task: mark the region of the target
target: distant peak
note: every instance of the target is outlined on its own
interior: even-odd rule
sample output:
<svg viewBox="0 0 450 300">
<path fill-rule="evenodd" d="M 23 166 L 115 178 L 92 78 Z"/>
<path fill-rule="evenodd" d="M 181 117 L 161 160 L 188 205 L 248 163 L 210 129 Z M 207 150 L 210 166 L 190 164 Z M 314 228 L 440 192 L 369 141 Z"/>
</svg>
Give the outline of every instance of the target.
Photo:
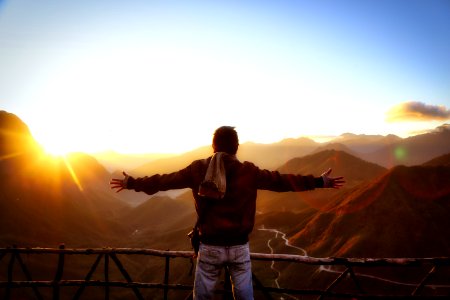
<svg viewBox="0 0 450 300">
<path fill-rule="evenodd" d="M 300 137 L 296 138 L 288 138 L 284 139 L 277 143 L 284 144 L 297 144 L 301 143 L 304 144 L 306 142 L 311 143 L 315 143 L 313 139 L 306 137 Z"/>
<path fill-rule="evenodd" d="M 13 129 L 18 131 L 23 132 L 29 133 L 29 129 L 27 125 L 16 115 L 3 110 L 1 110 L 0 113 L 0 128 L 5 129 Z"/>
<path fill-rule="evenodd" d="M 443 125 L 437 127 L 435 130 L 435 131 L 440 132 L 445 132 L 450 131 L 450 125 L 449 123 L 446 123 L 442 124 Z"/>
<path fill-rule="evenodd" d="M 26 154 L 32 154 L 30 153 L 39 154 L 42 150 L 41 148 L 32 136 L 28 127 L 19 117 L 12 113 L 2 110 L 0 112 L 0 155 L 10 155 L 15 153 Z"/>
<path fill-rule="evenodd" d="M 351 137 L 358 136 L 356 134 L 350 133 L 344 133 L 339 136 L 341 137 Z"/>
</svg>

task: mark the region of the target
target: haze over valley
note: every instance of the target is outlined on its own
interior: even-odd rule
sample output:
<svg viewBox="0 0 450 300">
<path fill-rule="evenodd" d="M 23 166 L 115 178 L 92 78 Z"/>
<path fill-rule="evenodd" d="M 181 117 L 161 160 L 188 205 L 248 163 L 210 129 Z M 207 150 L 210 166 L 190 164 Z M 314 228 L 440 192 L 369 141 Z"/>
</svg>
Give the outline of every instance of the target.
<svg viewBox="0 0 450 300">
<path fill-rule="evenodd" d="M 441 228 L 435 242 L 443 240 L 443 247 L 428 247 L 430 241 L 417 248 L 417 255 L 432 255 L 445 254 L 445 240 L 449 241 L 445 223 L 449 197 L 448 172 L 450 145 L 450 127 L 443 125 L 432 132 L 404 139 L 396 137 L 369 136 L 346 134 L 328 143 L 320 144 L 305 138 L 284 140 L 274 144 L 243 143 L 238 152 L 238 159 L 252 161 L 262 168 L 276 169 L 281 172 L 319 175 L 328 168 L 333 168 L 333 173 L 345 176 L 347 183 L 343 190 L 320 190 L 298 193 L 275 193 L 259 190 L 257 224 L 269 216 L 271 220 L 276 220 L 276 214 L 300 214 L 295 224 L 283 225 L 283 218 L 276 224 L 281 228 L 288 226 L 291 230 L 288 235 L 296 244 L 317 239 L 316 235 L 336 222 L 332 216 L 347 217 L 376 212 L 368 207 L 382 205 L 385 211 L 383 218 L 393 217 L 385 221 L 398 229 L 408 222 L 423 224 L 423 234 L 433 226 Z M 189 191 L 176 191 L 172 194 L 163 192 L 152 196 L 130 191 L 115 193 L 110 190 L 108 182 L 113 176 L 120 176 L 121 169 L 111 172 L 95 158 L 87 154 L 75 153 L 62 157 L 47 156 L 31 135 L 26 125 L 16 115 L 3 111 L 0 115 L 2 155 L 0 165 L 2 190 L 1 201 L 2 242 L 4 246 L 15 244 L 31 246 L 53 245 L 64 243 L 75 246 L 120 245 L 125 246 L 139 235 L 140 246 L 151 247 L 152 235 L 144 233 L 150 229 L 157 236 L 189 228 L 194 221 L 193 199 Z M 193 160 L 203 158 L 212 154 L 211 147 L 202 147 L 196 150 L 177 156 L 156 159 L 125 170 L 132 176 L 142 176 L 175 171 L 184 167 Z M 349 223 L 349 227 L 356 229 L 366 222 L 381 230 L 387 226 L 374 226 L 381 219 L 371 215 L 363 215 Z M 334 255 L 341 252 L 346 255 L 364 255 L 364 251 L 356 250 L 355 242 L 352 247 L 346 246 L 345 251 L 328 247 L 328 252 L 318 251 L 319 255 Z M 401 255 L 402 251 L 390 246 L 392 253 L 382 251 L 381 245 L 370 250 L 380 248 L 380 253 L 373 253 L 369 255 Z M 333 236 L 341 236 L 342 241 L 350 241 L 349 230 L 333 232 Z M 364 239 L 380 238 L 379 234 L 367 231 Z M 428 220 L 421 217 L 426 208 L 430 209 Z M 179 239 L 186 242 L 176 246 L 180 248 L 189 248 L 187 240 Z M 395 214 L 408 211 L 408 220 Z M 404 233 L 406 240 L 411 232 L 407 232 L 409 227 L 405 225 Z M 321 226 L 314 225 L 319 219 Z M 403 155 L 397 155 L 400 148 Z M 310 217 L 310 224 L 304 221 Z M 165 217 L 158 221 L 158 216 Z M 395 191 L 395 196 L 389 196 Z"/>
<path fill-rule="evenodd" d="M 450 128 L 445 124 L 431 132 L 407 138 L 392 136 L 377 136 L 345 134 L 327 143 L 318 143 L 306 138 L 291 139 L 272 144 L 243 143 L 238 152 L 239 160 L 249 160 L 263 168 L 276 169 L 282 172 L 319 175 L 328 168 L 333 168 L 333 174 L 345 176 L 347 185 L 341 190 L 319 190 L 297 193 L 276 193 L 265 191 L 258 191 L 256 224 L 251 239 L 251 252 L 306 254 L 317 257 L 431 257 L 448 256 L 450 248 Z M 63 242 L 68 247 L 128 247 L 179 250 L 191 250 L 187 235 L 196 220 L 192 195 L 188 189 L 150 196 L 129 191 L 114 193 L 109 187 L 109 179 L 121 175 L 121 170 L 110 171 L 112 166 L 120 164 L 111 160 L 108 166 L 100 164 L 101 159 L 82 153 L 74 153 L 61 158 L 46 154 L 31 135 L 27 126 L 15 115 L 1 110 L 0 118 L 0 247 L 16 245 L 20 247 L 56 247 Z M 192 160 L 212 155 L 211 147 L 202 147 L 181 155 L 161 158 L 143 157 L 141 165 L 134 161 L 126 171 L 134 177 L 173 171 L 186 166 Z M 267 240 L 276 238 L 275 231 L 285 234 L 286 243 L 281 240 L 270 250 Z M 289 271 L 290 266 L 280 266 L 281 275 Z M 290 278 L 280 275 L 279 281 L 287 283 Z M 125 156 L 116 159 L 127 161 Z"/>
</svg>

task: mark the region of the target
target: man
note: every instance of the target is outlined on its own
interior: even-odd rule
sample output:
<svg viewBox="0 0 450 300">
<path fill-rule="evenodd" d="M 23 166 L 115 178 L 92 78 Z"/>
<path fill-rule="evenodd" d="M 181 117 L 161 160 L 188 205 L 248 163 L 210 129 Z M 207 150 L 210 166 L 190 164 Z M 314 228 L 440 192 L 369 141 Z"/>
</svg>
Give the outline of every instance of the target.
<svg viewBox="0 0 450 300">
<path fill-rule="evenodd" d="M 281 174 L 275 171 L 262 170 L 250 162 L 241 162 L 235 157 L 239 144 L 238 135 L 234 128 L 229 126 L 222 126 L 215 131 L 212 144 L 214 155 L 206 159 L 196 160 L 184 169 L 168 174 L 158 174 L 148 177 L 134 178 L 125 173 L 123 179 L 112 179 L 110 186 L 118 192 L 124 189 L 133 189 L 138 192 L 142 191 L 150 195 L 158 192 L 172 189 L 191 188 L 198 217 L 197 224 L 200 236 L 200 243 L 195 274 L 194 290 L 193 295 L 195 299 L 212 299 L 214 292 L 214 288 L 223 267 L 228 267 L 233 289 L 233 294 L 236 299 L 253 299 L 252 275 L 248 237 L 253 229 L 255 217 L 257 190 L 261 189 L 282 192 L 311 190 L 317 188 L 340 188 L 344 183 L 343 177 L 330 177 L 331 168 L 319 177 L 288 174 Z"/>
</svg>

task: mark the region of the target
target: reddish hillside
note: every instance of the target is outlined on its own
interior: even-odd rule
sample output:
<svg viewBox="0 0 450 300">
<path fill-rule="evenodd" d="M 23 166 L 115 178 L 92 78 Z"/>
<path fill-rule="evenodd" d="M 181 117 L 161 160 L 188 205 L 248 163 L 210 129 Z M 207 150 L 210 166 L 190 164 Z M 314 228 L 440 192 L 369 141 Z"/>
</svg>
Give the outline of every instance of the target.
<svg viewBox="0 0 450 300">
<path fill-rule="evenodd" d="M 307 156 L 291 159 L 277 170 L 283 173 L 289 173 L 319 176 L 329 168 L 333 169 L 332 176 L 345 176 L 346 184 L 341 190 L 327 189 L 317 189 L 313 191 L 294 193 L 277 193 L 265 191 L 258 191 L 258 195 L 257 210 L 263 213 L 273 211 L 291 211 L 296 212 L 303 209 L 305 205 L 317 209 L 322 209 L 326 205 L 333 203 L 334 199 L 341 199 L 351 188 L 369 181 L 385 173 L 386 169 L 377 165 L 362 160 L 345 152 L 332 150 L 327 150 Z"/>
<path fill-rule="evenodd" d="M 391 170 L 385 175 L 361 188 L 355 190 L 341 201 L 330 207 L 328 211 L 319 213 L 300 231 L 292 237 L 291 241 L 296 245 L 306 248 L 309 254 L 315 256 L 383 257 L 410 257 L 433 256 L 447 256 L 450 251 L 450 193 L 450 167 L 407 167 L 401 166 Z"/>
<path fill-rule="evenodd" d="M 342 151 L 330 150 L 326 150 L 321 152 L 293 159 L 287 162 L 277 170 L 283 173 L 311 174 L 318 176 L 329 168 L 333 169 L 332 176 L 344 176 L 346 179 L 347 185 L 353 186 L 374 178 L 384 173 L 386 169 L 378 165 L 368 162 Z"/>
</svg>

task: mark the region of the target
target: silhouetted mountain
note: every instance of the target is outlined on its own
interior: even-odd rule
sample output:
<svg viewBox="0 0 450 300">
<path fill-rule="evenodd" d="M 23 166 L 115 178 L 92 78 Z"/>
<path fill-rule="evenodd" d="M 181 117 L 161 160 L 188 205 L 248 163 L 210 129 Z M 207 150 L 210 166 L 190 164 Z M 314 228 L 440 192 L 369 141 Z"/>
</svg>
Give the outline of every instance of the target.
<svg viewBox="0 0 450 300">
<path fill-rule="evenodd" d="M 389 168 L 398 165 L 404 165 L 409 166 L 422 164 L 433 158 L 450 152 L 450 124 L 445 124 L 431 132 L 414 136 L 398 141 L 370 154 L 364 154 L 360 156 L 364 159 Z"/>
<path fill-rule="evenodd" d="M 19 166 L 21 167 L 38 154 L 42 154 L 42 149 L 38 143 L 33 138 L 26 124 L 15 115 L 2 110 L 0 113 L 0 175 L 11 176 L 16 172 L 15 167 Z"/>
<path fill-rule="evenodd" d="M 276 170 L 285 173 L 311 174 L 318 176 L 329 168 L 333 168 L 333 172 L 331 176 L 344 176 L 346 180 L 347 186 L 354 186 L 361 183 L 383 174 L 386 170 L 385 168 L 373 163 L 368 162 L 343 151 L 330 150 L 326 150 L 318 153 L 292 159 L 287 162 Z"/>
<path fill-rule="evenodd" d="M 258 191 L 257 210 L 262 213 L 273 211 L 288 211 L 297 212 L 307 207 L 311 207 L 317 209 L 321 209 L 326 205 L 348 192 L 349 189 L 369 181 L 385 173 L 386 169 L 375 164 L 364 161 L 343 151 L 327 150 L 321 152 L 289 160 L 277 170 L 283 173 L 290 173 L 306 175 L 311 174 L 315 176 L 319 176 L 329 168 L 333 169 L 331 176 L 344 176 L 346 181 L 345 187 L 339 190 L 331 189 L 317 189 L 313 191 L 302 192 L 298 193 L 294 192 L 290 193 L 278 193 L 266 191 Z"/>
<path fill-rule="evenodd" d="M 328 150 L 342 151 L 354 156 L 358 157 L 358 154 L 354 153 L 350 148 L 345 145 L 341 143 L 326 143 L 326 144 L 317 148 L 313 153 L 316 153 Z"/>
<path fill-rule="evenodd" d="M 72 245 L 99 245 L 104 242 L 111 244 L 120 239 L 120 235 L 124 232 L 123 227 L 112 221 L 113 217 L 127 209 L 127 205 L 113 197 L 108 185 L 109 176 L 106 170 L 93 158 L 82 154 L 75 154 L 65 158 L 55 158 L 45 155 L 30 134 L 26 125 L 18 117 L 1 111 L 0 116 L 1 159 L 0 164 L 0 241 L 5 246 L 9 246 L 13 243 L 32 246 L 55 245 L 62 242 Z"/>
<path fill-rule="evenodd" d="M 450 153 L 440 156 L 435 158 L 423 164 L 425 166 L 450 166 Z"/>
<path fill-rule="evenodd" d="M 294 244 L 306 248 L 311 255 L 316 256 L 377 257 L 413 257 L 446 256 L 450 250 L 450 188 L 448 181 L 450 177 L 450 167 L 429 167 L 419 166 L 411 167 L 399 166 L 391 170 L 386 174 L 361 188 L 355 189 L 340 201 L 330 206 L 328 211 L 318 212 L 305 227 L 290 239 Z"/>
</svg>

